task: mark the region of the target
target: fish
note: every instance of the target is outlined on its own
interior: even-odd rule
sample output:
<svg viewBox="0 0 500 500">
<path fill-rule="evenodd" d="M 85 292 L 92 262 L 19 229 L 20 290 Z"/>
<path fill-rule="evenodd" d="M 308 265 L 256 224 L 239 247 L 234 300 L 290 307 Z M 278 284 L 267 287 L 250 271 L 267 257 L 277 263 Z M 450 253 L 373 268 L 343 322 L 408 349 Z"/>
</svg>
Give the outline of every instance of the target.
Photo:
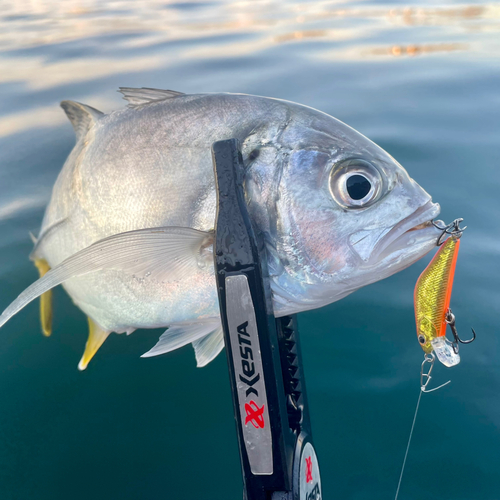
<svg viewBox="0 0 500 500">
<path fill-rule="evenodd" d="M 414 290 L 414 306 L 418 340 L 425 354 L 435 353 L 440 361 L 447 367 L 454 366 L 460 362 L 460 356 L 457 348 L 453 349 L 453 345 L 446 337 L 446 328 L 451 322 L 449 318 L 451 314 L 450 306 L 451 296 L 460 242 L 460 238 L 451 236 L 441 245 L 431 261 L 419 277 Z"/>
<path fill-rule="evenodd" d="M 130 334 L 138 328 L 168 328 L 145 357 L 163 354 L 191 343 L 199 366 L 205 366 L 220 353 L 224 345 L 214 273 L 213 251 L 216 193 L 210 146 L 217 140 L 238 138 L 244 163 L 244 185 L 250 216 L 264 243 L 275 316 L 279 317 L 325 306 L 339 300 L 362 287 L 385 278 L 410 266 L 434 248 L 441 232 L 430 223 L 441 209 L 392 156 L 354 129 L 324 112 L 296 103 L 275 98 L 230 93 L 186 94 L 172 90 L 119 88 L 129 106 L 106 114 L 80 103 L 64 100 L 61 104 L 74 129 L 77 140 L 56 181 L 31 256 L 41 275 L 14 300 L 0 316 L 0 327 L 35 298 L 41 297 L 42 330 L 46 336 L 51 334 L 51 289 L 61 283 L 75 304 L 88 316 L 89 336 L 79 369 L 84 369 L 111 332 Z"/>
</svg>

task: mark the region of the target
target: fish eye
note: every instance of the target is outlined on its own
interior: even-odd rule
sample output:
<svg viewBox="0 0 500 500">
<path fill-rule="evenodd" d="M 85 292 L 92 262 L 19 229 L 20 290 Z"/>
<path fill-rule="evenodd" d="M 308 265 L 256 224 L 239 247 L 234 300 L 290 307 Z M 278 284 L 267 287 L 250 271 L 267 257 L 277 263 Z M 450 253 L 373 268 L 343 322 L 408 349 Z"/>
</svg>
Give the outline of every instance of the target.
<svg viewBox="0 0 500 500">
<path fill-rule="evenodd" d="M 379 170 L 369 162 L 359 159 L 352 159 L 343 161 L 333 167 L 330 176 L 330 192 L 337 203 L 346 208 L 356 208 L 367 207 L 378 199 L 382 188 L 382 179 Z"/>
<path fill-rule="evenodd" d="M 425 336 L 421 334 L 418 337 L 418 339 L 421 345 L 424 345 L 426 342 Z"/>
</svg>

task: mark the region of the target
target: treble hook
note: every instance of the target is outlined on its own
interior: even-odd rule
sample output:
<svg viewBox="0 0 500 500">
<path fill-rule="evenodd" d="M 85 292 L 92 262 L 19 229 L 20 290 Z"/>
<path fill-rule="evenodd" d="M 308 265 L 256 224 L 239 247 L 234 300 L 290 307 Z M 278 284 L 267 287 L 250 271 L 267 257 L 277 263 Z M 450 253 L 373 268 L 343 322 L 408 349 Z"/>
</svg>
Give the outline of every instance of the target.
<svg viewBox="0 0 500 500">
<path fill-rule="evenodd" d="M 459 218 L 454 220 L 454 221 L 447 225 L 442 227 L 434 221 L 430 221 L 435 227 L 443 232 L 439 237 L 436 244 L 437 246 L 441 246 L 444 242 L 445 235 L 449 235 L 456 239 L 458 239 L 462 236 L 463 232 L 467 227 L 460 228 L 460 223 L 463 222 L 463 218 Z"/>
<path fill-rule="evenodd" d="M 426 393 L 435 391 L 449 384 L 451 380 L 435 388 L 431 389 L 427 389 L 427 386 L 432 378 L 431 374 L 433 369 L 435 360 L 435 356 L 434 352 L 424 354 L 424 359 L 421 365 L 420 379 L 421 387 L 421 391 Z M 429 371 L 425 372 L 425 364 L 430 363 Z"/>
<path fill-rule="evenodd" d="M 456 355 L 459 349 L 458 343 L 467 344 L 473 342 L 476 338 L 476 334 L 475 329 L 471 328 L 473 334 L 472 338 L 468 340 L 464 340 L 459 337 L 456 327 L 455 323 L 456 319 L 455 315 L 452 312 L 450 308 L 449 308 L 445 316 L 445 322 L 449 325 L 455 340 L 452 344 L 453 349 Z"/>
</svg>

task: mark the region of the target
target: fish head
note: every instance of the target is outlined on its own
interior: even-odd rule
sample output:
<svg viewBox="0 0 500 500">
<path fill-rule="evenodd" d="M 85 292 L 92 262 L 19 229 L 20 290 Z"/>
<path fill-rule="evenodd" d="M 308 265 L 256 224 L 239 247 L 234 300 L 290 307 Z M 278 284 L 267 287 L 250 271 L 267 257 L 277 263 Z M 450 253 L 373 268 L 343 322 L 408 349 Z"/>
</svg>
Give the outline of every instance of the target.
<svg viewBox="0 0 500 500">
<path fill-rule="evenodd" d="M 330 116 L 318 112 L 316 116 L 297 120 L 281 132 L 279 145 L 270 156 L 280 163 L 279 176 L 275 174 L 273 195 L 266 194 L 267 212 L 273 222 L 267 227 L 270 272 L 276 315 L 284 315 L 322 306 L 335 301 L 364 286 L 387 277 L 409 266 L 434 248 L 441 232 L 430 223 L 439 214 L 440 208 L 392 156 L 358 132 Z"/>
</svg>

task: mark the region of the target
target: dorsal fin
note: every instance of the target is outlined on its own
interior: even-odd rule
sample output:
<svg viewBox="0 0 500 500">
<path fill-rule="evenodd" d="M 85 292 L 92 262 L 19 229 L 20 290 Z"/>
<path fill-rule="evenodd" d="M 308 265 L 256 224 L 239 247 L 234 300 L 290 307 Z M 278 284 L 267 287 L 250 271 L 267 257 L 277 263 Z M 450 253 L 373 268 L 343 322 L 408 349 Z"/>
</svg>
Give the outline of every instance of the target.
<svg viewBox="0 0 500 500">
<path fill-rule="evenodd" d="M 78 140 L 85 135 L 94 124 L 104 113 L 101 112 L 89 106 L 73 101 L 62 101 L 60 104 L 71 122 Z"/>
<path fill-rule="evenodd" d="M 124 99 L 128 101 L 128 106 L 132 108 L 138 106 L 149 103 L 164 100 L 182 95 L 186 95 L 184 93 L 171 90 L 165 90 L 149 88 L 138 88 L 120 87 L 118 91 L 124 95 Z"/>
</svg>

